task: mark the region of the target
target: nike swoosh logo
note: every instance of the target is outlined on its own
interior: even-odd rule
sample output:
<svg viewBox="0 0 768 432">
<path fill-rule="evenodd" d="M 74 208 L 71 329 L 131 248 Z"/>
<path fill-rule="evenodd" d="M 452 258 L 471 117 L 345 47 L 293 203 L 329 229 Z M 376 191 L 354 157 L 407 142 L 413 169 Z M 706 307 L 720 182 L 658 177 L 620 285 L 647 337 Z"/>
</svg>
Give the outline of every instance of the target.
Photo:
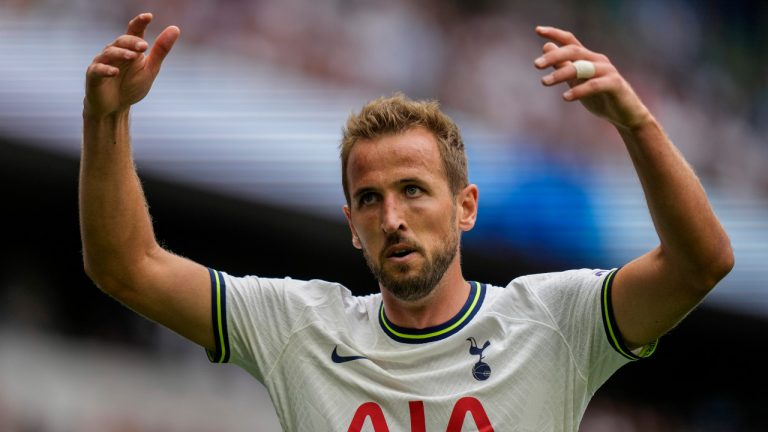
<svg viewBox="0 0 768 432">
<path fill-rule="evenodd" d="M 350 361 L 362 359 L 367 359 L 367 357 L 363 356 L 342 356 L 337 353 L 337 346 L 335 346 L 331 356 L 332 361 L 336 363 L 344 363 Z"/>
</svg>

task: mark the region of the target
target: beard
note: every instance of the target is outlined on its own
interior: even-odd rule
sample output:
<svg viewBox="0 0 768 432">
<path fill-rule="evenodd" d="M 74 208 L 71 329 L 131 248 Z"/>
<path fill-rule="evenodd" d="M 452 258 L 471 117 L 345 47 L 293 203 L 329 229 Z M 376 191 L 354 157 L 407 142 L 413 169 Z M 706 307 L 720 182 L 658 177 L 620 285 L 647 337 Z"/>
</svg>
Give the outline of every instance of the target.
<svg viewBox="0 0 768 432">
<path fill-rule="evenodd" d="M 458 252 L 458 233 L 452 229 L 446 239 L 434 252 L 432 257 L 427 256 L 424 249 L 404 239 L 397 232 L 387 237 L 384 249 L 393 244 L 404 243 L 415 249 L 413 253 L 420 252 L 425 259 L 424 267 L 414 275 L 407 274 L 412 270 L 412 264 L 400 263 L 389 265 L 389 269 L 384 269 L 382 264 L 387 258 L 383 257 L 378 261 L 373 259 L 363 247 L 363 252 L 367 265 L 382 287 L 392 293 L 393 296 L 402 301 L 414 301 L 422 299 L 432 292 L 440 281 Z"/>
</svg>

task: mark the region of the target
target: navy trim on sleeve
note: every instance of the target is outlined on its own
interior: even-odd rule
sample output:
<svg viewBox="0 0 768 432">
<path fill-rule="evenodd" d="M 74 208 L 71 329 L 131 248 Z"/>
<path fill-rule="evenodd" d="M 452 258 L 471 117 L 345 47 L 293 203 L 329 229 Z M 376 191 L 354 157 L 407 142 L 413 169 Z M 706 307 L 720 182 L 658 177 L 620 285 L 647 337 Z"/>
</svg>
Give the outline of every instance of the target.
<svg viewBox="0 0 768 432">
<path fill-rule="evenodd" d="M 653 354 L 658 344 L 658 340 L 646 345 L 638 355 L 627 347 L 616 323 L 611 298 L 611 292 L 614 278 L 619 269 L 615 269 L 607 274 L 603 282 L 601 297 L 601 306 L 603 325 L 610 344 L 616 351 L 628 359 L 633 361 L 648 357 Z"/>
<path fill-rule="evenodd" d="M 212 327 L 215 345 L 214 350 L 206 350 L 209 360 L 215 363 L 227 363 L 230 357 L 229 340 L 227 326 L 226 299 L 226 285 L 223 276 L 219 271 L 208 268 L 211 280 Z"/>
</svg>

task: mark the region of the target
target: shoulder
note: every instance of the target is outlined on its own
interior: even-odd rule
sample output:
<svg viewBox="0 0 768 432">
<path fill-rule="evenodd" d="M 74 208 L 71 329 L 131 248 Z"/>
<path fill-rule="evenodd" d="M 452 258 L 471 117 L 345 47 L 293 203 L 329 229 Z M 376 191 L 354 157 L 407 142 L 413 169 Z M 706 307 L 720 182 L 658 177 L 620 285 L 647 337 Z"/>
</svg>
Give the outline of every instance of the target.
<svg viewBox="0 0 768 432">
<path fill-rule="evenodd" d="M 356 296 L 345 286 L 339 283 L 317 279 L 305 280 L 288 277 L 279 278 L 263 277 L 250 275 L 239 277 L 220 272 L 228 295 L 255 298 L 261 298 L 268 297 L 280 299 L 285 302 L 307 306 L 317 306 L 329 303 L 339 303 L 349 306 L 375 302 L 378 295 Z"/>
<path fill-rule="evenodd" d="M 562 271 L 543 273 L 525 275 L 517 277 L 508 283 L 505 287 L 495 286 L 491 284 L 486 284 L 490 293 L 497 294 L 505 294 L 520 293 L 528 291 L 533 292 L 550 289 L 561 290 L 577 290 L 585 286 L 597 284 L 599 285 L 612 270 L 593 269 L 583 268 Z"/>
<path fill-rule="evenodd" d="M 544 273 L 521 276 L 510 282 L 510 285 L 521 284 L 534 289 L 538 287 L 555 285 L 565 287 L 575 287 L 592 282 L 598 282 L 604 278 L 612 270 L 581 268 L 562 271 Z"/>
<path fill-rule="evenodd" d="M 563 271 L 534 274 L 526 275 L 515 278 L 504 287 L 489 286 L 489 295 L 495 302 L 499 301 L 503 304 L 510 303 L 518 307 L 522 305 L 533 307 L 545 305 L 577 298 L 592 298 L 597 300 L 608 277 L 614 271 L 608 270 L 582 268 Z"/>
</svg>

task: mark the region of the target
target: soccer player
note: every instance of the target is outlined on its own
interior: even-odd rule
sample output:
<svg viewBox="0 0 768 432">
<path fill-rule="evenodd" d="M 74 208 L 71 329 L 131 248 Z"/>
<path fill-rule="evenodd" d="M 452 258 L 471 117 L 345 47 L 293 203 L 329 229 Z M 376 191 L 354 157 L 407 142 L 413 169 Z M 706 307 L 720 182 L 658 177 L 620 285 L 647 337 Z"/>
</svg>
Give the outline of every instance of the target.
<svg viewBox="0 0 768 432">
<path fill-rule="evenodd" d="M 103 49 L 87 69 L 80 190 L 81 223 L 85 270 L 100 288 L 135 311 L 166 326 L 205 348 L 213 362 L 235 362 L 267 386 L 284 429 L 292 431 L 575 431 L 593 393 L 623 364 L 649 355 L 662 335 L 676 325 L 732 269 L 734 259 L 727 235 L 719 223 L 696 176 L 643 103 L 607 58 L 584 47 L 572 34 L 556 28 L 538 27 L 535 31 L 547 41 L 534 67 L 553 70 L 542 78 L 543 85 L 569 84 L 564 100 L 579 101 L 594 114 L 612 123 L 621 135 L 641 182 L 661 244 L 617 270 L 579 270 L 519 277 L 503 288 L 464 279 L 460 263 L 460 235 L 475 225 L 479 189 L 468 181 L 463 144 L 456 125 L 431 102 L 413 101 L 401 95 L 372 101 L 347 121 L 341 144 L 342 182 L 347 202 L 343 209 L 350 228 L 352 245 L 361 250 L 379 283 L 381 293 L 358 298 L 335 282 L 232 276 L 170 253 L 157 244 L 130 150 L 129 109 L 146 95 L 181 31 L 172 25 L 159 34 L 150 51 L 143 35 L 152 15 L 143 13 L 129 22 L 127 32 Z"/>
</svg>

